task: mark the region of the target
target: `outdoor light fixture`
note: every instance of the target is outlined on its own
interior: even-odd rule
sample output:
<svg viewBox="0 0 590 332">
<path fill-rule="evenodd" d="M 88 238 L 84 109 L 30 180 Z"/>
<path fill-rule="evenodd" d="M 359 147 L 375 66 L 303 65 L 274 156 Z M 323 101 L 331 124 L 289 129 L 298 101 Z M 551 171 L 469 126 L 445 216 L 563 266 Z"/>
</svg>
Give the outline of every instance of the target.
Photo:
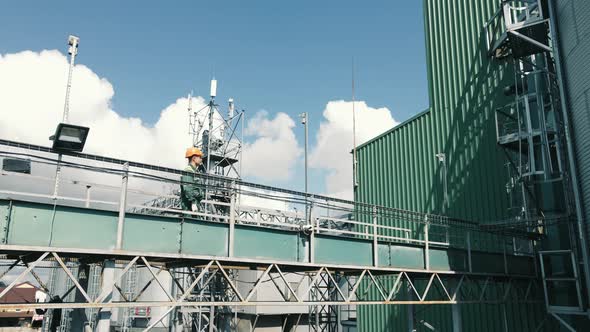
<svg viewBox="0 0 590 332">
<path fill-rule="evenodd" d="M 444 153 L 438 153 L 434 155 L 440 164 L 441 163 L 443 168 L 442 171 L 442 176 L 444 195 L 444 206 L 448 208 L 449 200 L 448 194 L 447 175 L 447 171 L 446 154 Z"/>
<path fill-rule="evenodd" d="M 89 128 L 80 126 L 63 123 L 60 123 L 57 127 L 55 134 L 48 138 L 53 141 L 52 149 L 61 152 L 80 152 L 83 150 L 85 143 L 89 130 Z"/>
</svg>

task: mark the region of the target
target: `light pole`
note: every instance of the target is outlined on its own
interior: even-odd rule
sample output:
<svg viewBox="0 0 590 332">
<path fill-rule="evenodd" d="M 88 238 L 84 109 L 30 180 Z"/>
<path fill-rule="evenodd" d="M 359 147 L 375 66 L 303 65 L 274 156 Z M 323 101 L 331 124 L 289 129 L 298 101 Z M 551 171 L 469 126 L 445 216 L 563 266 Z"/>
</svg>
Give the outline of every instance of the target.
<svg viewBox="0 0 590 332">
<path fill-rule="evenodd" d="M 78 52 L 79 37 L 72 35 L 68 36 L 68 52 L 70 56 L 70 61 L 69 65 L 64 107 L 62 122 L 67 124 L 69 120 L 69 102 L 71 86 L 73 70 L 74 69 L 75 59 Z M 58 159 L 56 169 L 56 173 L 54 185 L 54 192 L 53 196 L 56 201 L 59 189 L 59 185 L 61 169 L 60 165 L 63 157 L 61 153 L 58 153 Z M 55 137 L 56 141 L 59 137 Z"/>
<path fill-rule="evenodd" d="M 304 142 L 305 172 L 304 170 L 305 177 L 305 199 L 306 207 L 305 211 L 306 217 L 306 221 L 308 218 L 308 209 L 307 205 L 308 187 L 308 114 L 309 113 L 305 112 L 300 114 L 299 115 L 301 119 L 301 122 L 304 126 L 304 133 L 305 139 L 304 137 L 305 143 Z"/>
</svg>

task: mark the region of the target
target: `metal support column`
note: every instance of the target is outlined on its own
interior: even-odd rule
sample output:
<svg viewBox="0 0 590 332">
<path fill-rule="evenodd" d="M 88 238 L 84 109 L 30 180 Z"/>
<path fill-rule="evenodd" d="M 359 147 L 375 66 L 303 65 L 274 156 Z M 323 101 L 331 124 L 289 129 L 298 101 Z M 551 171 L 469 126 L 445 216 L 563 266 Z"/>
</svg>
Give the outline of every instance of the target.
<svg viewBox="0 0 590 332">
<path fill-rule="evenodd" d="M 71 318 L 72 316 L 71 327 L 73 331 L 77 331 L 92 332 L 89 319 L 86 313 L 86 309 L 82 308 L 77 308 L 72 310 Z M 80 286 L 84 291 L 88 290 L 89 269 L 89 265 L 83 263 L 78 266 L 78 274 L 77 279 Z M 76 288 L 75 299 L 76 302 L 84 302 L 87 295 L 80 290 Z"/>
<path fill-rule="evenodd" d="M 377 217 L 377 210 L 376 206 L 373 206 L 372 216 L 373 232 L 373 264 L 376 268 L 378 265 L 378 238 Z"/>
<path fill-rule="evenodd" d="M 425 219 L 424 230 L 424 238 L 425 244 L 424 250 L 425 264 L 425 268 L 426 270 L 430 270 L 430 265 L 429 244 L 429 225 L 428 218 L 426 215 Z"/>
<path fill-rule="evenodd" d="M 111 259 L 112 260 L 105 260 L 103 264 L 102 283 L 102 288 L 100 294 L 112 291 L 107 288 L 114 284 L 115 278 L 115 261 Z M 110 332 L 110 324 L 112 312 L 112 308 L 101 308 L 98 317 L 98 321 L 97 325 L 96 332 Z M 109 302 L 112 295 L 109 294 L 105 300 L 107 302 Z"/>
<path fill-rule="evenodd" d="M 123 165 L 124 171 L 122 178 L 122 183 L 120 196 L 119 209 L 118 221 L 117 228 L 117 234 L 116 249 L 122 249 L 123 232 L 127 194 L 128 178 L 129 163 L 128 162 Z"/>
<path fill-rule="evenodd" d="M 230 201 L 229 222 L 228 249 L 228 253 L 229 257 L 234 257 L 234 253 L 235 231 L 235 221 L 236 203 L 235 182 L 233 182 L 231 191 L 230 196 Z"/>
<path fill-rule="evenodd" d="M 452 307 L 452 320 L 453 332 L 462 332 L 461 310 L 460 305 L 454 304 L 450 307 Z"/>
<path fill-rule="evenodd" d="M 416 332 L 416 330 L 414 324 L 415 321 L 414 316 L 414 304 L 410 304 L 406 306 L 407 308 L 407 320 L 408 332 Z M 406 285 L 405 287 L 406 289 L 406 293 L 409 300 L 410 300 L 414 299 L 414 295 L 410 285 Z"/>
<path fill-rule="evenodd" d="M 215 330 L 215 306 L 211 306 L 210 308 L 209 317 L 209 332 L 214 332 Z"/>
<path fill-rule="evenodd" d="M 308 219 L 307 221 L 310 228 L 309 244 L 309 262 L 313 264 L 315 260 L 314 256 L 315 246 L 315 232 L 319 230 L 317 230 L 313 220 L 313 203 L 312 201 L 309 207 L 309 212 Z"/>
</svg>

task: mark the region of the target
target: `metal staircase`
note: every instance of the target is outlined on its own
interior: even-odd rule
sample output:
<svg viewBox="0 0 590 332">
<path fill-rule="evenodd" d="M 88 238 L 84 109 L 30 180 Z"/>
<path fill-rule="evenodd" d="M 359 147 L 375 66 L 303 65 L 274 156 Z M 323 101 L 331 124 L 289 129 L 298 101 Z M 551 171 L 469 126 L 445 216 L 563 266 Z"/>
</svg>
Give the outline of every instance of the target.
<svg viewBox="0 0 590 332">
<path fill-rule="evenodd" d="M 558 315 L 586 314 L 587 301 L 584 297 L 580 271 L 584 271 L 580 258 L 578 238 L 574 224 L 575 209 L 572 197 L 572 186 L 567 162 L 565 130 L 561 107 L 560 90 L 551 39 L 550 9 L 546 1 L 536 0 L 512 1 L 503 0 L 498 10 L 486 24 L 485 33 L 489 56 L 501 62 L 513 64 L 514 82 L 503 90 L 507 105 L 496 110 L 497 142 L 506 154 L 509 179 L 506 188 L 510 202 L 511 227 L 520 227 L 522 232 L 538 234 L 541 240 L 536 242 L 547 311 L 570 330 L 574 330 L 567 321 L 571 321 L 572 317 L 564 319 Z"/>
</svg>

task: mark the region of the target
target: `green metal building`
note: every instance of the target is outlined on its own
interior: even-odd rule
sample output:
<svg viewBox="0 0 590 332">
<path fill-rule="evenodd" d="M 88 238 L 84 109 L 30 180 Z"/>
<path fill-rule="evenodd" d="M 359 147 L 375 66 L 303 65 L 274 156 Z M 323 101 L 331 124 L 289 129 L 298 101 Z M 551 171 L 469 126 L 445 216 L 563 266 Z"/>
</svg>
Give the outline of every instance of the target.
<svg viewBox="0 0 590 332">
<path fill-rule="evenodd" d="M 489 52 L 486 24 L 501 8 L 502 0 L 423 0 L 429 99 L 429 108 L 387 132 L 358 147 L 358 185 L 355 189 L 355 200 L 396 208 L 440 214 L 481 223 L 491 223 L 510 219 L 511 202 L 507 190 L 507 182 L 510 177 L 505 150 L 498 143 L 496 111 L 513 101 L 514 97 L 504 93 L 504 88 L 515 82 L 515 70 L 511 62 L 494 59 Z M 487 305 L 481 304 L 462 306 L 454 314 L 452 306 L 369 306 L 358 308 L 358 326 L 360 331 L 502 331 L 560 331 L 563 327 L 549 316 L 544 303 Z M 590 11 L 588 1 L 557 1 L 559 33 L 572 33 L 571 18 L 575 12 L 572 8 Z M 573 46 L 580 44 L 578 54 L 590 38 L 587 28 L 588 17 L 579 16 L 576 38 L 564 38 L 561 47 L 569 47 L 568 56 L 577 54 Z M 585 127 L 588 122 L 588 90 L 576 89 L 572 93 L 577 94 L 577 117 L 581 119 L 574 127 Z M 565 57 L 571 67 L 587 74 L 589 65 L 578 56 L 578 60 Z M 578 81 L 570 84 L 588 83 L 590 75 L 577 75 Z M 505 250 L 507 243 L 489 246 L 490 251 Z M 453 319 L 459 319 L 462 327 L 453 326 Z M 576 134 L 582 136 L 588 132 L 580 129 Z M 579 146 L 589 143 L 580 140 Z"/>
</svg>

